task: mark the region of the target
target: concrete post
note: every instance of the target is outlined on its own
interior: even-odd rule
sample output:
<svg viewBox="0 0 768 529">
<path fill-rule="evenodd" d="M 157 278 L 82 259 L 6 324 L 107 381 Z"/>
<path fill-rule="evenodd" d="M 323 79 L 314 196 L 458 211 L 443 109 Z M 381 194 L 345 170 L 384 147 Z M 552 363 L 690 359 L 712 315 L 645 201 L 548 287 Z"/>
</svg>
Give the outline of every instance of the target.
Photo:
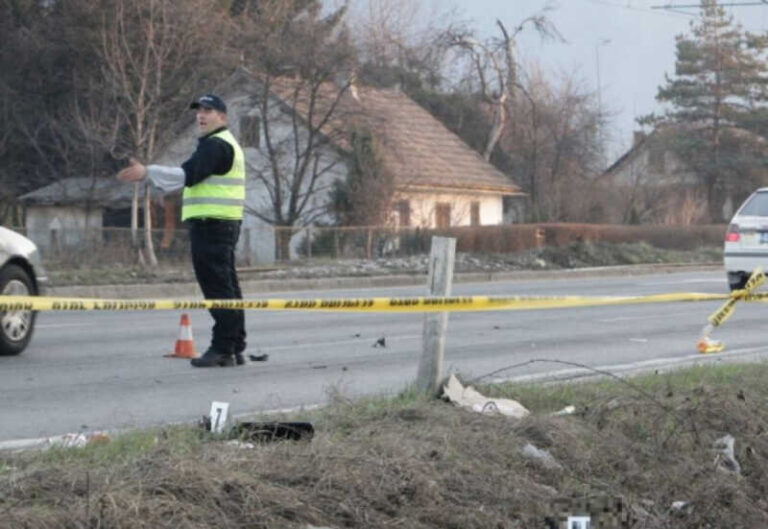
<svg viewBox="0 0 768 529">
<path fill-rule="evenodd" d="M 418 371 L 416 385 L 418 391 L 427 394 L 437 394 L 443 375 L 445 339 L 448 317 L 447 311 L 439 313 L 425 313 L 424 317 L 423 338 L 423 349 Z M 456 238 L 432 237 L 431 250 L 429 261 L 428 290 L 428 296 L 450 296 L 452 284 L 455 256 Z"/>
</svg>

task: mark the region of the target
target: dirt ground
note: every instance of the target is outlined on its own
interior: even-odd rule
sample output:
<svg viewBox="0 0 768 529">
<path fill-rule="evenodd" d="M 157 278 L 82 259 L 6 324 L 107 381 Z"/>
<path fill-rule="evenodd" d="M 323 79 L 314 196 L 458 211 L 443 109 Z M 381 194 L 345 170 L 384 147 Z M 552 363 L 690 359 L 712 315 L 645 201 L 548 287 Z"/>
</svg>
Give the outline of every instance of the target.
<svg viewBox="0 0 768 529">
<path fill-rule="evenodd" d="M 689 251 L 664 250 L 642 243 L 611 244 L 607 243 L 574 243 L 566 247 L 546 248 L 510 254 L 477 254 L 457 253 L 455 267 L 456 273 L 471 272 L 497 272 L 527 270 L 552 270 L 604 266 L 658 263 L 705 263 L 722 262 L 722 247 L 707 247 Z M 350 277 L 361 277 L 392 274 L 425 274 L 428 266 L 428 255 L 418 255 L 409 257 L 383 258 L 372 260 L 301 260 L 260 267 L 242 267 L 240 277 L 251 279 Z M 191 265 L 150 269 L 137 266 L 124 266 L 64 268 L 49 263 L 47 267 L 52 287 L 85 284 L 117 284 L 180 282 L 195 281 Z"/>
<path fill-rule="evenodd" d="M 768 528 L 768 385 L 768 365 L 735 366 L 731 365 L 648 375 L 640 378 L 559 385 L 478 387 L 486 396 L 516 398 L 532 412 L 522 420 L 464 410 L 445 402 L 404 394 L 395 399 L 350 401 L 336 395 L 328 408 L 291 417 L 312 422 L 317 432 L 309 441 L 254 442 L 245 436 L 236 447 L 193 426 L 138 433 L 77 448 L 0 455 L 0 528 L 275 528 L 375 528 L 496 529 L 561 527 L 567 515 L 588 514 L 594 529 L 621 527 L 639 529 Z M 732 459 L 717 443 L 728 434 L 735 440 Z M 570 404 L 576 411 L 563 416 L 553 413 Z"/>
</svg>

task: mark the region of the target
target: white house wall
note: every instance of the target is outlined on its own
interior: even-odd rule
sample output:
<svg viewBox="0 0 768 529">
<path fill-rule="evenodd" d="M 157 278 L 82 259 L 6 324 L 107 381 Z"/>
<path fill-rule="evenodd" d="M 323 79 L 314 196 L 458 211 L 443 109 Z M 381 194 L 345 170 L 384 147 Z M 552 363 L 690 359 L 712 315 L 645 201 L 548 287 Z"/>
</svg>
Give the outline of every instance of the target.
<svg viewBox="0 0 768 529">
<path fill-rule="evenodd" d="M 274 211 L 268 190 L 259 175 L 271 181 L 272 168 L 265 142 L 264 123 L 262 118 L 259 148 L 251 147 L 243 148 L 246 157 L 248 181 L 247 187 L 246 212 L 244 219 L 244 228 L 254 233 L 260 233 L 257 253 L 252 256 L 253 260 L 260 263 L 272 262 L 276 259 L 275 237 L 265 235 L 271 229 L 271 225 L 260 219 L 254 211 L 269 218 L 274 217 Z M 315 183 L 310 199 L 304 210 L 304 217 L 298 226 L 320 221 L 327 222 L 331 220 L 327 210 L 329 193 L 335 180 L 347 178 L 347 165 L 336 149 L 326 144 L 317 146 L 314 152 L 319 155 L 318 168 L 328 168 Z M 270 137 L 273 147 L 280 153 L 279 166 L 282 173 L 289 175 L 293 173 L 296 160 L 293 123 L 290 114 L 273 99 L 269 108 Z M 252 97 L 244 96 L 229 101 L 230 114 L 237 116 L 232 122 L 230 127 L 235 137 L 240 137 L 240 115 L 260 116 L 260 107 L 255 104 Z M 299 256 L 298 248 L 306 236 L 302 233 L 298 233 L 291 238 L 291 259 Z M 299 126 L 299 148 L 306 145 L 308 132 L 305 127 Z M 309 192 L 309 182 L 305 181 L 302 186 L 302 193 Z M 287 214 L 288 200 L 285 196 L 284 214 Z"/>
<path fill-rule="evenodd" d="M 503 201 L 501 195 L 483 195 L 440 193 L 405 193 L 400 194 L 398 200 L 408 200 L 410 205 L 410 223 L 412 227 L 431 228 L 436 227 L 436 217 L 435 213 L 437 204 L 442 203 L 450 204 L 451 208 L 450 226 L 471 226 L 471 205 L 474 201 L 479 203 L 480 225 L 497 225 L 503 223 Z"/>
<path fill-rule="evenodd" d="M 81 207 L 77 206 L 68 207 L 64 206 L 39 206 L 31 205 L 27 207 L 26 220 L 27 236 L 31 239 L 44 251 L 50 249 L 52 243 L 56 240 L 60 247 L 73 247 L 81 244 L 85 236 L 86 229 L 93 229 L 93 233 L 100 234 L 98 230 L 102 229 L 102 210 L 98 208 L 91 209 L 88 213 Z"/>
</svg>

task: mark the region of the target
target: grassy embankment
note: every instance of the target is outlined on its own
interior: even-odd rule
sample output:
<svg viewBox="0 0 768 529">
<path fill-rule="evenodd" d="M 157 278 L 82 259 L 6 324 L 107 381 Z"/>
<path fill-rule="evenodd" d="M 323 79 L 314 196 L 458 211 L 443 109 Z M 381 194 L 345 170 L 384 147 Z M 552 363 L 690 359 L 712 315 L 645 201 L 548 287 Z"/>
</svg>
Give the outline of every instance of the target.
<svg viewBox="0 0 768 529">
<path fill-rule="evenodd" d="M 478 387 L 485 395 L 514 398 L 531 410 L 531 416 L 521 421 L 475 413 L 406 392 L 394 398 L 351 401 L 336 396 L 327 408 L 296 414 L 290 419 L 313 421 L 317 435 L 309 442 L 286 441 L 256 444 L 253 448 L 236 447 L 191 425 L 135 432 L 84 447 L 0 455 L 0 528 L 305 528 L 309 526 L 341 528 L 539 528 L 558 513 L 592 510 L 596 527 L 608 527 L 605 516 L 632 518 L 626 527 L 663 528 L 736 527 L 768 527 L 768 390 L 766 365 L 726 365 L 647 375 L 626 380 L 609 378 L 596 381 L 553 385 L 508 385 Z M 726 434 L 733 435 L 741 474 L 728 473 L 712 443 Z M 521 454 L 527 442 L 550 452 L 556 464 L 549 466 Z M 574 414 L 561 416 L 552 414 L 568 405 L 576 406 Z M 681 509 L 672 509 L 673 502 L 686 502 Z"/>
</svg>

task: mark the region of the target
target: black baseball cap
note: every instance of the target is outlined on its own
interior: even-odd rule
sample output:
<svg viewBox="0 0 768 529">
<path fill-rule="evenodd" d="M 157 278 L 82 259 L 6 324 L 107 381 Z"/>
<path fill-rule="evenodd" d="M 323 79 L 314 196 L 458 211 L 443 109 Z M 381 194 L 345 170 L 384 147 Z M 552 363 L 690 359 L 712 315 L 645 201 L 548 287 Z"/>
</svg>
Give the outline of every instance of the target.
<svg viewBox="0 0 768 529">
<path fill-rule="evenodd" d="M 227 107 L 223 100 L 218 96 L 214 94 L 205 94 L 195 101 L 191 103 L 190 108 L 193 109 L 197 109 L 201 107 L 216 110 L 225 113 L 227 112 Z"/>
</svg>

